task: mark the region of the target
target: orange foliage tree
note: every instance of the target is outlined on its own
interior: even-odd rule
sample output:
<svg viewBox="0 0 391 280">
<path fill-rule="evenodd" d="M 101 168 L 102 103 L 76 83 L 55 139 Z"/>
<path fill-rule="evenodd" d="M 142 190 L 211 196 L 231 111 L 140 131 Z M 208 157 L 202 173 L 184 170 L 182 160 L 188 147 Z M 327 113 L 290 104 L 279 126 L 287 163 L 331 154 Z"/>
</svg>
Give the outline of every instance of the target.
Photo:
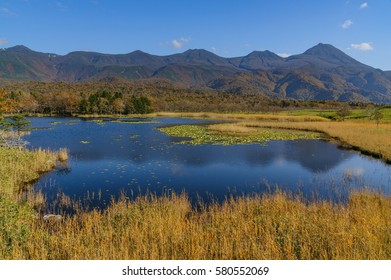
<svg viewBox="0 0 391 280">
<path fill-rule="evenodd" d="M 15 112 L 16 106 L 16 102 L 8 97 L 8 96 L 7 92 L 3 89 L 0 88 L 0 114 L 8 113 L 12 113 Z"/>
</svg>

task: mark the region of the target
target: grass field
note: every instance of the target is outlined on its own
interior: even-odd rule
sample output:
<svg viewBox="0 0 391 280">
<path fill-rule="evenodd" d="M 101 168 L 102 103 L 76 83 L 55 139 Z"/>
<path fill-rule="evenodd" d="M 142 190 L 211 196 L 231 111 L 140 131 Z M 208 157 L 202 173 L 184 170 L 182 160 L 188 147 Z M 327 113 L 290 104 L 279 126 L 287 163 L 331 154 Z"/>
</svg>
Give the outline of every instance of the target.
<svg viewBox="0 0 391 280">
<path fill-rule="evenodd" d="M 316 116 L 323 117 L 331 119 L 338 119 L 336 110 L 318 110 L 308 109 L 299 110 L 285 111 L 277 113 L 281 115 L 304 116 Z M 367 120 L 374 109 L 355 109 L 350 111 L 350 115 L 345 118 L 351 120 Z M 383 117 L 382 120 L 386 122 L 391 121 L 391 108 L 385 107 L 379 109 Z"/>
<path fill-rule="evenodd" d="M 192 207 L 186 194 L 170 194 L 160 197 L 149 195 L 131 201 L 124 196 L 103 211 L 84 211 L 78 208 L 74 215 L 45 221 L 39 211 L 45 201 L 44 197 L 36 193 L 21 197 L 19 193 L 25 183 L 37 178 L 40 173 L 52 169 L 57 160 L 67 160 L 66 150 L 59 153 L 44 151 L 20 151 L 0 148 L 0 259 L 372 259 L 391 259 L 391 197 L 373 193 L 351 193 L 347 204 L 336 204 L 326 201 L 307 202 L 301 197 L 279 192 L 256 196 L 251 196 L 228 199 L 225 203 L 205 205 L 196 210 Z M 358 120 L 332 121 L 319 115 L 269 114 L 235 114 L 227 115 L 203 113 L 185 114 L 155 114 L 154 116 L 178 116 L 229 120 L 233 123 L 214 124 L 207 127 L 210 133 L 225 135 L 249 136 L 267 128 L 300 129 L 325 133 L 343 143 L 379 156 L 385 160 L 391 160 L 391 124 L 385 120 L 379 125 L 366 119 Z"/>
</svg>

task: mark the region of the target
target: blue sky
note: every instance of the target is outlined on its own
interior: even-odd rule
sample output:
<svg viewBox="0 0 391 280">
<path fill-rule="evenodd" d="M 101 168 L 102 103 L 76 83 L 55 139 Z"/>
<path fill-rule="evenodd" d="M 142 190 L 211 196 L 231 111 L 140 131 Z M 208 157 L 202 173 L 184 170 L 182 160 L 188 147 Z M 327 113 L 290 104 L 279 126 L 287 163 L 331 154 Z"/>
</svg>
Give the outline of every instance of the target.
<svg viewBox="0 0 391 280">
<path fill-rule="evenodd" d="M 294 0 L 100 0 L 0 0 L 0 47 L 5 48 L 21 44 L 37 51 L 64 54 L 77 50 L 92 51 L 107 53 L 128 53 L 135 50 L 141 50 L 152 54 L 165 55 L 196 48 L 206 49 L 224 57 L 244 56 L 254 50 L 269 50 L 282 55 L 296 54 L 301 53 L 320 42 L 331 44 L 358 60 L 371 66 L 385 70 L 391 70 L 391 0 Z"/>
</svg>

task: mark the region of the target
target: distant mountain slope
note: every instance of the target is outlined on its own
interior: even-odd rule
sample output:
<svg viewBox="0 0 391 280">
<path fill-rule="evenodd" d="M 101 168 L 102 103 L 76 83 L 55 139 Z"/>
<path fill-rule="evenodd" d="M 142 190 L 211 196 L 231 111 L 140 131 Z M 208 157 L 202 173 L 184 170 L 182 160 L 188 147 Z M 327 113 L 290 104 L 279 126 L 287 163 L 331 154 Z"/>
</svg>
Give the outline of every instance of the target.
<svg viewBox="0 0 391 280">
<path fill-rule="evenodd" d="M 32 51 L 26 47 L 22 46 L 16 46 L 11 48 L 0 50 L 0 78 L 4 78 L 14 80 L 55 80 L 56 73 L 53 68 L 52 55 Z"/>
<path fill-rule="evenodd" d="M 283 58 L 269 51 L 255 51 L 243 57 L 235 58 L 230 60 L 232 64 L 240 68 L 250 70 L 260 70 L 258 69 L 267 70 L 281 68 L 285 66 L 285 62 Z"/>
<path fill-rule="evenodd" d="M 368 66 L 363 64 L 352 58 L 333 46 L 328 44 L 321 44 L 321 43 L 309 49 L 302 54 L 296 55 L 291 56 L 285 59 L 286 63 L 292 68 L 299 68 L 305 66 L 314 66 L 318 68 L 325 69 L 331 69 L 341 67 L 356 69 L 364 70 L 373 69 Z"/>
<path fill-rule="evenodd" d="M 172 82 L 181 87 L 196 88 L 209 88 L 224 92 L 240 94 L 248 93 L 280 98 L 300 99 L 366 101 L 382 103 L 391 103 L 391 71 L 382 71 L 361 63 L 331 45 L 325 44 L 319 44 L 300 54 L 283 58 L 270 51 L 255 51 L 243 57 L 224 58 L 205 50 L 199 49 L 188 50 L 182 53 L 165 56 L 158 56 L 138 51 L 117 55 L 78 51 L 63 55 L 36 52 L 23 46 L 17 46 L 0 50 L 0 80 L 9 82 L 22 80 L 45 81 L 63 81 L 67 82 L 94 81 L 116 79 L 136 80 L 141 79 L 164 79 Z"/>
</svg>

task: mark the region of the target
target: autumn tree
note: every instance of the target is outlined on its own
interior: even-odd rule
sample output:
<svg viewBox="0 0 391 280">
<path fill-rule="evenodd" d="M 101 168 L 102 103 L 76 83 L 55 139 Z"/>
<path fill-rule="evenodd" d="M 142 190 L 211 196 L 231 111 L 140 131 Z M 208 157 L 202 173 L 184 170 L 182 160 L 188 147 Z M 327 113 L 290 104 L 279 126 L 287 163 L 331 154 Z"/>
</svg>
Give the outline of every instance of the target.
<svg viewBox="0 0 391 280">
<path fill-rule="evenodd" d="M 3 113 L 10 113 L 14 112 L 16 107 L 16 103 L 14 99 L 9 98 L 7 92 L 6 93 L 5 89 L 0 89 L 0 114 Z"/>
<path fill-rule="evenodd" d="M 117 98 L 113 100 L 112 105 L 113 109 L 115 113 L 119 114 L 123 113 L 124 109 L 125 109 L 125 105 L 122 99 L 121 98 Z"/>
<path fill-rule="evenodd" d="M 29 93 L 24 93 L 21 97 L 17 102 L 17 108 L 18 112 L 30 112 L 35 113 L 39 107 L 39 105 L 36 99 Z"/>
</svg>

